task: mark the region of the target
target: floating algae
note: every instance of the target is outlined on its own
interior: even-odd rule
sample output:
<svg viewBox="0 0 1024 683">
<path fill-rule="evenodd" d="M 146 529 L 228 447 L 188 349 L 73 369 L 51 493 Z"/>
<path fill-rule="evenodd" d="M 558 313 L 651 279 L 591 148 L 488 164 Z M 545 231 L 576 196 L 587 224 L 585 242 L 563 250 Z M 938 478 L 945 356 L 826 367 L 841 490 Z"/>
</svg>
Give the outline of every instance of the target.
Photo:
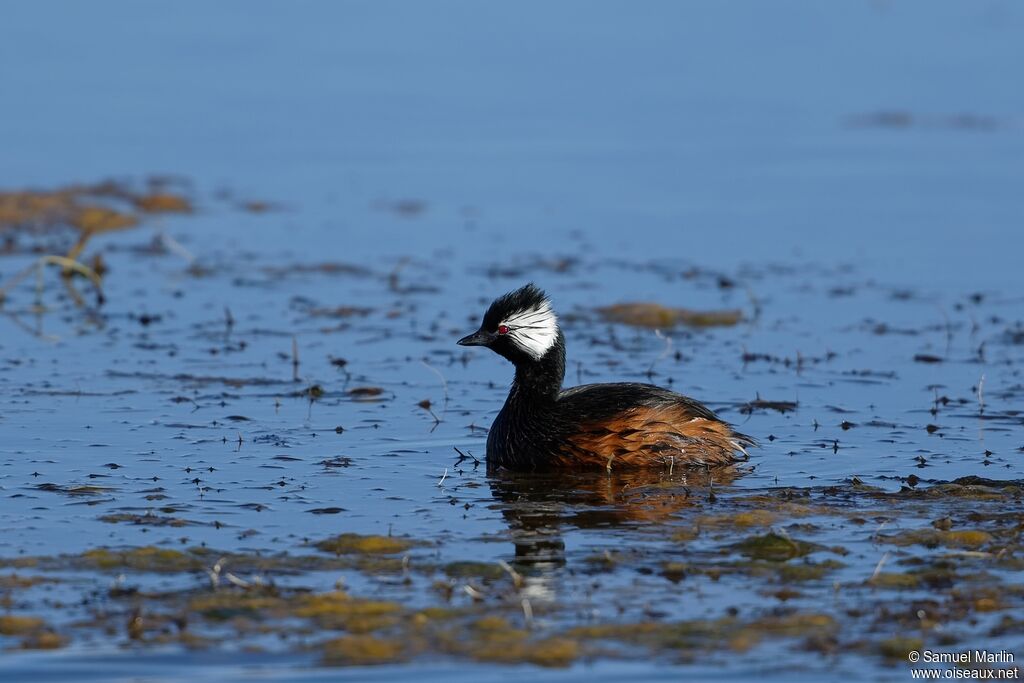
<svg viewBox="0 0 1024 683">
<path fill-rule="evenodd" d="M 716 311 L 699 311 L 690 309 L 669 307 L 654 303 L 633 302 L 617 304 L 599 308 L 598 312 L 608 321 L 640 327 L 659 329 L 671 328 L 680 324 L 692 327 L 705 327 L 734 326 L 742 320 L 742 312 L 736 309 Z"/>
<path fill-rule="evenodd" d="M 319 550 L 339 555 L 352 554 L 379 555 L 389 555 L 405 552 L 414 547 L 414 543 L 406 539 L 387 536 L 365 535 L 353 533 L 343 533 L 336 536 L 317 542 L 314 546 Z"/>
</svg>

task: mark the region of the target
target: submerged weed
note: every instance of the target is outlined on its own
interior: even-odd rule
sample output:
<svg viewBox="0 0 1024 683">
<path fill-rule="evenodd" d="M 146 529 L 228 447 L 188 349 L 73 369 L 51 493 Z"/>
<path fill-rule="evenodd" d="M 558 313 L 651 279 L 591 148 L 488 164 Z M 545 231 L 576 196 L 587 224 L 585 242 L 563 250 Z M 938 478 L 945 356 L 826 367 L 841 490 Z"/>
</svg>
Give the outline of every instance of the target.
<svg viewBox="0 0 1024 683">
<path fill-rule="evenodd" d="M 784 561 L 809 554 L 822 549 L 821 546 L 787 537 L 776 533 L 769 533 L 764 535 L 750 537 L 732 546 L 733 549 L 750 558 L 757 560 Z"/>
<path fill-rule="evenodd" d="M 151 546 L 145 546 L 121 551 L 110 550 L 103 548 L 87 551 L 80 556 L 81 562 L 85 566 L 103 570 L 116 569 L 128 569 L 144 571 L 175 573 L 175 572 L 200 570 L 204 567 L 198 558 L 179 551 Z"/>
<path fill-rule="evenodd" d="M 353 533 L 344 533 L 318 542 L 314 545 L 319 550 L 339 555 L 352 554 L 377 555 L 387 555 L 405 552 L 413 547 L 414 543 L 409 540 L 390 536 L 364 535 Z"/>
<path fill-rule="evenodd" d="M 405 653 L 404 644 L 397 639 L 386 639 L 374 636 L 364 635 L 350 635 L 328 640 L 321 645 L 322 654 L 324 663 L 328 665 L 369 665 L 393 663 L 404 659 Z"/>
<path fill-rule="evenodd" d="M 951 548 L 963 548 L 976 549 L 992 543 L 993 539 L 992 535 L 987 532 L 978 530 L 970 530 L 950 531 L 931 528 L 904 531 L 896 534 L 880 535 L 879 539 L 897 546 L 920 545 L 933 548 L 940 546 Z"/>
<path fill-rule="evenodd" d="M 37 617 L 29 617 L 13 615 L 0 615 L 0 635 L 10 636 L 15 635 L 21 635 L 42 629 L 45 620 Z"/>
</svg>

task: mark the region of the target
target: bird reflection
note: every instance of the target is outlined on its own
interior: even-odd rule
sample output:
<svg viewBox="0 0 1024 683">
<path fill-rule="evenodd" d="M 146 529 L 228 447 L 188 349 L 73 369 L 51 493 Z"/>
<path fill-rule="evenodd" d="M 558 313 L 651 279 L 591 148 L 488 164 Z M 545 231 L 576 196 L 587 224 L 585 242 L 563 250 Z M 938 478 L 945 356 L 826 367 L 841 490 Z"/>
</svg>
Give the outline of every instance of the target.
<svg viewBox="0 0 1024 683">
<path fill-rule="evenodd" d="M 713 487 L 729 485 L 748 470 L 734 466 L 668 470 L 660 471 L 642 470 L 605 473 L 553 472 L 524 474 L 507 472 L 491 473 L 489 481 L 492 492 L 508 525 L 516 554 L 511 564 L 524 575 L 535 577 L 550 589 L 550 579 L 555 570 L 567 564 L 564 530 L 606 528 L 610 529 L 665 523 L 683 510 L 704 505 Z"/>
</svg>

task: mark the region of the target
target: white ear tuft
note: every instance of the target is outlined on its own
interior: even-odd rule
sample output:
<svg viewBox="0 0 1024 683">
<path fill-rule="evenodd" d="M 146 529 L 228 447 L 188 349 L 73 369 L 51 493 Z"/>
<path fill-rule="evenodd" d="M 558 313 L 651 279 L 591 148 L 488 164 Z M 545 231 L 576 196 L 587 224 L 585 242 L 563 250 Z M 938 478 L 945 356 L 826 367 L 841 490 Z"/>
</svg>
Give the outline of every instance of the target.
<svg viewBox="0 0 1024 683">
<path fill-rule="evenodd" d="M 544 301 L 537 307 L 517 312 L 506 317 L 502 324 L 506 325 L 509 329 L 509 337 L 517 346 L 537 360 L 541 359 L 551 348 L 555 344 L 558 334 L 558 324 L 557 317 L 548 301 Z"/>
</svg>

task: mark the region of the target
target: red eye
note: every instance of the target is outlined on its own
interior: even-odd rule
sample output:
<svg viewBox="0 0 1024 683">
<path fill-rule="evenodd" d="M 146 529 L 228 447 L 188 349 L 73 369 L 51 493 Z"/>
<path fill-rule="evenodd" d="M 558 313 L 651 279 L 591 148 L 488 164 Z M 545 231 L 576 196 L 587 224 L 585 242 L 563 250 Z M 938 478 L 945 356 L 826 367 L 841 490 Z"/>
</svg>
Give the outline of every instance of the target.
<svg viewBox="0 0 1024 683">
<path fill-rule="evenodd" d="M 509 331 L 509 327 L 505 325 L 500 325 L 497 330 L 498 334 L 500 335 L 504 335 L 508 333 Z"/>
</svg>

